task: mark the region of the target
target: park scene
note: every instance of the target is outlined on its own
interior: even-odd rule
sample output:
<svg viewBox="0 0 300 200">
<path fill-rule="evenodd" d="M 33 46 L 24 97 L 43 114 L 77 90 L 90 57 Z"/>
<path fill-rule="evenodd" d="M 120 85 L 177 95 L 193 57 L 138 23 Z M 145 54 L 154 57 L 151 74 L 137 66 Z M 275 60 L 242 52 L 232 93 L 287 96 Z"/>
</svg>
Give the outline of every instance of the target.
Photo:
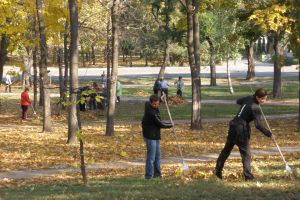
<svg viewBox="0 0 300 200">
<path fill-rule="evenodd" d="M 214 0 L 208 1 L 188 0 L 0 0 L 0 200 L 23 199 L 93 199 L 121 200 L 126 199 L 180 199 L 184 200 L 217 199 L 300 199 L 300 2 L 296 0 Z"/>
</svg>

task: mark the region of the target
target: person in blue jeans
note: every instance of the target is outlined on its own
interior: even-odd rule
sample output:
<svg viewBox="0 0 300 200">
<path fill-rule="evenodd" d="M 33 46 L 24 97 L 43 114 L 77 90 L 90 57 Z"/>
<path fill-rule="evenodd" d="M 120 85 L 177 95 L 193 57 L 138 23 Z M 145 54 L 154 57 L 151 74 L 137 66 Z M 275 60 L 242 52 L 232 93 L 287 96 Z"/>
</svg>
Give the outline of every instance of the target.
<svg viewBox="0 0 300 200">
<path fill-rule="evenodd" d="M 145 178 L 148 179 L 159 177 L 161 177 L 160 162 L 160 138 L 161 140 L 160 129 L 163 128 L 170 128 L 174 125 L 168 122 L 163 122 L 160 117 L 160 113 L 159 109 L 160 103 L 160 98 L 156 95 L 151 95 L 149 101 L 145 103 L 145 108 L 144 115 L 142 121 L 142 131 L 147 150 L 146 158 L 145 173 Z"/>
</svg>

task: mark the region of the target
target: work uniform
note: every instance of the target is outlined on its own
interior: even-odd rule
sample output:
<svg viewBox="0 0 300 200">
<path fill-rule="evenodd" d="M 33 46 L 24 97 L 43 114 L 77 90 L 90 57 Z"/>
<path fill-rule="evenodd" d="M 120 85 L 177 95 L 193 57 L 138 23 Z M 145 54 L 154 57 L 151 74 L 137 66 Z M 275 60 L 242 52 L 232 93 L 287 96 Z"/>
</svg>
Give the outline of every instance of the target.
<svg viewBox="0 0 300 200">
<path fill-rule="evenodd" d="M 249 145 L 250 135 L 251 131 L 249 123 L 254 120 L 255 127 L 268 137 L 272 137 L 272 133 L 261 124 L 261 112 L 259 106 L 259 102 L 257 101 L 255 96 L 248 96 L 237 100 L 237 102 L 240 106 L 239 112 L 237 114 L 234 119 L 230 121 L 229 126 L 228 135 L 226 143 L 218 158 L 216 163 L 215 174 L 218 176 L 222 176 L 222 171 L 225 162 L 233 149 L 234 145 L 237 145 L 239 149 L 242 158 L 243 168 L 244 175 L 246 180 L 252 180 L 254 177 L 251 172 L 250 161 L 251 157 L 250 156 L 250 149 Z"/>
</svg>

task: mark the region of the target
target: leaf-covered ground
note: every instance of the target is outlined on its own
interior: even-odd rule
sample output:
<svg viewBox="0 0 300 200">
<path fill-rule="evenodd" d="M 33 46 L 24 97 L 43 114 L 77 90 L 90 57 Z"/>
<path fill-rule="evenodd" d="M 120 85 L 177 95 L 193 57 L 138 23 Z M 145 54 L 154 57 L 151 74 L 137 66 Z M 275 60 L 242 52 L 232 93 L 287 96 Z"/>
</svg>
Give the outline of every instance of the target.
<svg viewBox="0 0 300 200">
<path fill-rule="evenodd" d="M 67 138 L 67 129 L 63 126 L 54 127 L 53 133 L 41 133 L 41 127 L 28 127 L 20 125 L 18 126 L 2 128 L 0 134 L 0 147 L 1 151 L 0 158 L 0 171 L 5 171 L 27 169 L 45 168 L 58 165 L 62 165 L 77 166 L 79 157 L 78 150 L 78 144 L 72 145 L 66 144 Z M 141 132 L 141 127 L 138 125 L 117 125 L 115 128 L 115 135 L 112 137 L 105 136 L 105 128 L 104 124 L 83 127 L 86 162 L 90 164 L 96 163 L 101 161 L 124 160 L 140 160 L 145 158 L 145 146 Z M 179 138 L 179 142 L 183 150 L 183 154 L 196 155 L 207 153 L 219 153 L 223 146 L 227 135 L 227 123 L 204 123 L 204 129 L 201 131 L 190 131 L 188 124 L 180 124 L 176 126 L 176 131 Z M 270 121 L 270 124 L 277 137 L 277 140 L 280 146 L 299 146 L 300 142 L 300 135 L 296 130 L 296 119 L 288 119 L 284 120 Z M 164 129 L 162 132 L 162 139 L 161 143 L 162 151 L 162 157 L 178 156 L 178 152 L 175 139 L 170 129 Z M 252 130 L 251 143 L 252 148 L 258 148 L 275 147 L 271 140 L 260 133 L 253 126 Z"/>
</svg>

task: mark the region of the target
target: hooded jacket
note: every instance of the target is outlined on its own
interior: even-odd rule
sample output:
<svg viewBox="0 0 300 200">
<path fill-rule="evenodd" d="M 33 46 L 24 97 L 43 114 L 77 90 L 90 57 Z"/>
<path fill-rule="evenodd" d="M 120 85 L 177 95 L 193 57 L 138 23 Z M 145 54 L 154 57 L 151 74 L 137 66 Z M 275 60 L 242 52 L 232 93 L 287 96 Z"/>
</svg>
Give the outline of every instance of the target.
<svg viewBox="0 0 300 200">
<path fill-rule="evenodd" d="M 144 115 L 142 121 L 142 128 L 143 136 L 148 139 L 156 140 L 160 140 L 161 138 L 160 133 L 160 129 L 163 128 L 171 128 L 172 126 L 172 124 L 161 121 L 159 108 L 157 109 L 153 108 L 150 104 L 150 102 L 146 102 L 145 104 L 145 108 Z"/>
</svg>

